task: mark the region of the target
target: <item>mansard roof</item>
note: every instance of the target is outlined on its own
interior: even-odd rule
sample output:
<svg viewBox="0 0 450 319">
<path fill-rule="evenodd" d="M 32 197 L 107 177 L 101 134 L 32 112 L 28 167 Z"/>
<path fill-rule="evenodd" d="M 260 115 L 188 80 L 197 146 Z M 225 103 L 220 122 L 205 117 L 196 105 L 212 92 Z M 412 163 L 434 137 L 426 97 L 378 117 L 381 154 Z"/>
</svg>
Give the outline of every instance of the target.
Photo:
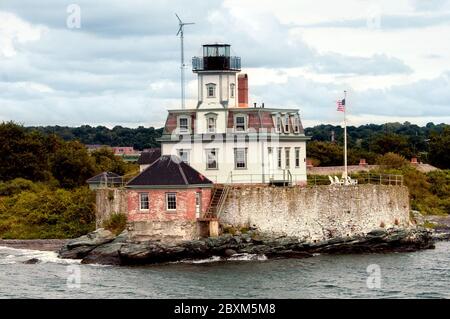
<svg viewBox="0 0 450 319">
<path fill-rule="evenodd" d="M 168 186 L 170 187 L 177 186 L 184 187 L 192 185 L 201 186 L 212 186 L 212 181 L 211 181 L 189 165 L 181 161 L 180 157 L 168 155 L 163 155 L 140 174 L 127 183 L 127 187 L 153 187 L 157 186 L 164 187 Z"/>
<path fill-rule="evenodd" d="M 247 108 L 233 108 L 225 109 L 221 108 L 215 109 L 209 109 L 191 110 L 187 109 L 183 110 L 170 110 L 167 118 L 164 130 L 164 134 L 171 134 L 177 127 L 177 117 L 181 115 L 191 117 L 192 130 L 194 130 L 196 115 L 198 111 L 219 113 L 220 112 L 228 111 L 228 117 L 227 128 L 233 128 L 234 124 L 234 115 L 240 113 L 248 115 L 248 128 L 254 129 L 255 131 L 259 131 L 262 129 L 269 130 L 274 128 L 273 115 L 276 114 L 297 114 L 299 109 L 287 109 L 252 107 Z M 304 134 L 301 118 L 299 124 L 299 130 L 298 134 Z"/>
</svg>

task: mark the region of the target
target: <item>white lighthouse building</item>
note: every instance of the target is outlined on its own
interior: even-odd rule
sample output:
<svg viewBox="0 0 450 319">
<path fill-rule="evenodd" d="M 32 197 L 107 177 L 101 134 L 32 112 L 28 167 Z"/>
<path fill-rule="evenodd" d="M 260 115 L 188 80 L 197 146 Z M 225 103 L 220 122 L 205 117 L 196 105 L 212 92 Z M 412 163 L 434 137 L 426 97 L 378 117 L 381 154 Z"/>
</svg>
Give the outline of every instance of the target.
<svg viewBox="0 0 450 319">
<path fill-rule="evenodd" d="M 298 109 L 268 108 L 263 104 L 248 106 L 248 78 L 246 74 L 241 74 L 241 61 L 239 57 L 230 56 L 230 44 L 208 44 L 203 46 L 203 56 L 192 58 L 193 72 L 198 75 L 198 102 L 193 108 L 169 110 L 163 134 L 160 140 L 162 155 L 176 155 L 216 184 L 255 183 L 291 185 L 306 183 L 306 140 Z"/>
</svg>

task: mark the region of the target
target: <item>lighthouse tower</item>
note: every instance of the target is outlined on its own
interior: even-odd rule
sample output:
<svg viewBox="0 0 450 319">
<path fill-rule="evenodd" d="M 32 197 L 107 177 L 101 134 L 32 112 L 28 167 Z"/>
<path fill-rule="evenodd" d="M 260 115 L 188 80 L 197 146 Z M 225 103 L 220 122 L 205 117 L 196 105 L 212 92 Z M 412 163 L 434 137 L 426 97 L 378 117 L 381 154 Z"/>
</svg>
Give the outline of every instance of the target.
<svg viewBox="0 0 450 319">
<path fill-rule="evenodd" d="M 198 100 L 197 109 L 233 108 L 238 106 L 238 87 L 237 74 L 241 69 L 241 62 L 240 57 L 230 56 L 230 44 L 206 44 L 202 46 L 203 48 L 203 57 L 193 57 L 192 64 L 194 73 L 198 74 Z"/>
<path fill-rule="evenodd" d="M 298 109 L 265 107 L 263 103 L 249 107 L 248 91 L 248 76 L 241 73 L 241 57 L 230 56 L 230 44 L 204 44 L 202 48 L 202 56 L 192 58 L 193 71 L 198 77 L 198 103 L 191 108 L 169 110 L 169 112 L 161 139 L 162 155 L 174 155 L 216 184 L 256 183 L 289 184 L 306 184 L 306 140 Z"/>
</svg>

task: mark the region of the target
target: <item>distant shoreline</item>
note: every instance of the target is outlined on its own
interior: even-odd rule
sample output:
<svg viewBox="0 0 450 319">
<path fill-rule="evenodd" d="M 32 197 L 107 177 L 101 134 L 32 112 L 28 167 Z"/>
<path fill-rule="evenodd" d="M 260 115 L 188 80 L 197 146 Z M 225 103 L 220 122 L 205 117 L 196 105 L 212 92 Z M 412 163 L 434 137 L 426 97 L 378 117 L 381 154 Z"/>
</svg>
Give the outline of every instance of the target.
<svg viewBox="0 0 450 319">
<path fill-rule="evenodd" d="M 0 248 L 1 246 L 19 249 L 25 249 L 45 251 L 53 251 L 57 252 L 63 246 L 67 243 L 69 239 L 30 239 L 26 240 L 18 239 L 0 239 Z"/>
</svg>

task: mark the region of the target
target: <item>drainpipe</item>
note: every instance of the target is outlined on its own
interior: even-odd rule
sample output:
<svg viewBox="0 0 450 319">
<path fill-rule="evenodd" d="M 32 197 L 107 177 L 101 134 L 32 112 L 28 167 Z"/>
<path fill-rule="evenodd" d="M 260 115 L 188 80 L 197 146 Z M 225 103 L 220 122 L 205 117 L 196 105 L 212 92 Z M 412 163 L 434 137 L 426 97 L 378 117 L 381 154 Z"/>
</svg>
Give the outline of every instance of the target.
<svg viewBox="0 0 450 319">
<path fill-rule="evenodd" d="M 261 141 L 261 152 L 262 178 L 262 183 L 265 183 L 265 171 L 264 154 L 264 143 L 265 142 Z M 261 129 L 262 127 L 262 122 L 260 110 L 261 110 L 259 107 L 258 112 L 258 114 L 260 125 L 259 129 Z M 260 138 L 260 130 L 259 130 L 257 135 L 257 138 Z"/>
</svg>

